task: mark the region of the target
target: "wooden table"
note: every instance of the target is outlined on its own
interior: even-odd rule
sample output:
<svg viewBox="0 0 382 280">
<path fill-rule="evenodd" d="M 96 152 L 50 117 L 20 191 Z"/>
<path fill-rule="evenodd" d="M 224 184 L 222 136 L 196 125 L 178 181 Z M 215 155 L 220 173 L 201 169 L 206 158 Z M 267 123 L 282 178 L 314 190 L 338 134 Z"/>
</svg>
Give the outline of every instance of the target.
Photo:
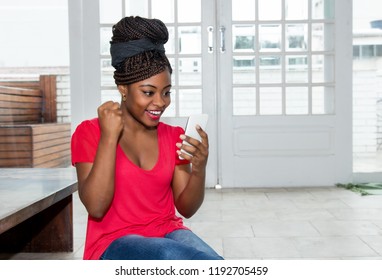
<svg viewBox="0 0 382 280">
<path fill-rule="evenodd" d="M 0 169 L 0 252 L 67 252 L 73 251 L 73 208 L 72 195 L 77 189 L 77 180 L 75 169 L 71 167 L 69 168 L 48 168 L 44 169 L 36 168 L 12 168 Z"/>
</svg>

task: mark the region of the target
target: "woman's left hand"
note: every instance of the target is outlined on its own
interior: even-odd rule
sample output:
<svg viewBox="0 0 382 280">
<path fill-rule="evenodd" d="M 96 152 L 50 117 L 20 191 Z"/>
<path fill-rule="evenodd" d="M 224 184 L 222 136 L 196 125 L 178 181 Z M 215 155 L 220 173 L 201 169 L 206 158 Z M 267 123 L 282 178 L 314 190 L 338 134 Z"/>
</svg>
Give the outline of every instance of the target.
<svg viewBox="0 0 382 280">
<path fill-rule="evenodd" d="M 178 155 L 186 160 L 190 161 L 192 168 L 192 173 L 206 172 L 205 171 L 206 168 L 209 152 L 208 134 L 199 126 L 196 126 L 197 132 L 201 137 L 201 141 L 183 134 L 180 135 L 180 139 L 186 141 L 186 144 L 181 143 L 177 143 L 177 146 L 180 150 L 177 151 Z"/>
</svg>

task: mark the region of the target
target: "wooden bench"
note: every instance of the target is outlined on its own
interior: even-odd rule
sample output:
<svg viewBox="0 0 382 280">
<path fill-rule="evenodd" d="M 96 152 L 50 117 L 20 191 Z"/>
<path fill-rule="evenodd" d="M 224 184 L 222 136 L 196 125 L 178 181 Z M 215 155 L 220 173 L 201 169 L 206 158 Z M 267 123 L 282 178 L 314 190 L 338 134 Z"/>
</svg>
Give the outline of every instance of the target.
<svg viewBox="0 0 382 280">
<path fill-rule="evenodd" d="M 73 208 L 72 195 L 77 189 L 76 173 L 74 168 L 36 168 L 32 169 L 28 168 L 2 168 L 0 174 L 0 253 L 31 252 L 69 252 L 73 251 Z M 0 258 L 6 258 L 1 253 Z"/>
<path fill-rule="evenodd" d="M 35 82 L 31 81 L 19 82 L 0 82 L 0 167 L 66 167 L 70 165 L 70 147 L 71 127 L 69 123 L 57 123 L 56 92 L 56 78 L 53 74 L 48 76 L 40 76 L 39 81 Z"/>
</svg>

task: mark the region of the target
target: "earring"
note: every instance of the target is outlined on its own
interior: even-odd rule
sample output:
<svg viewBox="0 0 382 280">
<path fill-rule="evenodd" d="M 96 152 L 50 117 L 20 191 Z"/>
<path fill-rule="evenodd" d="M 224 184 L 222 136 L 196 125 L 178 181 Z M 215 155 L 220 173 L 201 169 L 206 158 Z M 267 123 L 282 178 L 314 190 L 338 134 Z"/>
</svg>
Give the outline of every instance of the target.
<svg viewBox="0 0 382 280">
<path fill-rule="evenodd" d="M 126 101 L 127 99 L 125 94 L 123 94 L 122 97 L 123 101 Z"/>
</svg>

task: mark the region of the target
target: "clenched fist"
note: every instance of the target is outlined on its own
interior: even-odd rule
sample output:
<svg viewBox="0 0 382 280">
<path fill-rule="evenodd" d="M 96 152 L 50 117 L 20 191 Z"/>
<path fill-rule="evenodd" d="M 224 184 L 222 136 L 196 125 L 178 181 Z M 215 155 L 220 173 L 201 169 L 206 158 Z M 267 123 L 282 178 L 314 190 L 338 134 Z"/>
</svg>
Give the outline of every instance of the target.
<svg viewBox="0 0 382 280">
<path fill-rule="evenodd" d="M 122 111 L 118 102 L 108 101 L 101 105 L 98 109 L 98 116 L 101 129 L 101 135 L 108 137 L 113 137 L 118 138 L 123 130 Z"/>
</svg>

